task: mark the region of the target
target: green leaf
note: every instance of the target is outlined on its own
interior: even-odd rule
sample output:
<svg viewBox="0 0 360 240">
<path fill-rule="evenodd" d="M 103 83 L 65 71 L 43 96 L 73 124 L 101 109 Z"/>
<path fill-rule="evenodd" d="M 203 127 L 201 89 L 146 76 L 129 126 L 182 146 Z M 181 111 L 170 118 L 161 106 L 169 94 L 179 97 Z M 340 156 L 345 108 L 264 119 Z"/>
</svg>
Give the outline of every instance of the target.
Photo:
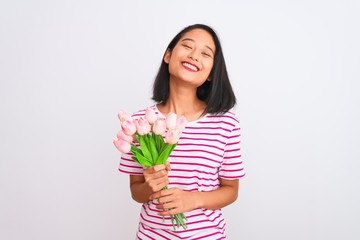
<svg viewBox="0 0 360 240">
<path fill-rule="evenodd" d="M 150 152 L 147 145 L 146 140 L 146 135 L 140 135 L 139 138 L 140 147 L 144 157 L 146 158 L 151 162 L 153 162 L 153 160 Z"/>
<path fill-rule="evenodd" d="M 166 144 L 164 147 L 164 148 L 160 154 L 158 160 L 157 158 L 156 164 L 166 164 L 166 161 L 170 154 L 173 150 L 175 148 L 176 144 Z"/>
<path fill-rule="evenodd" d="M 158 138 L 156 134 L 152 132 L 152 138 L 154 139 L 156 148 L 157 150 L 158 153 L 159 151 L 159 144 L 160 144 L 158 140 Z"/>
<path fill-rule="evenodd" d="M 140 164 L 141 164 L 138 160 L 136 156 L 132 156 L 132 159 Z"/>
<path fill-rule="evenodd" d="M 158 152 L 156 148 L 156 144 L 154 139 L 153 136 L 155 135 L 150 135 L 148 136 L 149 142 L 149 149 L 150 149 L 153 161 L 153 162 L 157 162 L 156 161 L 158 158 Z"/>
<path fill-rule="evenodd" d="M 141 154 L 142 154 L 141 149 L 140 149 L 133 145 L 131 145 L 131 152 L 135 155 L 136 152 L 140 153 Z"/>
<path fill-rule="evenodd" d="M 137 155 L 139 155 L 143 156 L 141 150 L 135 146 L 133 145 L 131 145 L 131 149 L 130 151 L 135 155 L 131 158 L 137 162 L 142 165 L 141 162 L 139 162 Z"/>
<path fill-rule="evenodd" d="M 164 146 L 165 146 L 165 142 L 162 136 L 160 135 L 156 135 L 159 142 L 158 151 L 159 153 Z"/>
<path fill-rule="evenodd" d="M 152 166 L 151 161 L 150 161 L 145 157 L 139 153 L 137 153 L 135 154 L 138 161 L 141 165 L 145 167 L 149 167 Z"/>
</svg>

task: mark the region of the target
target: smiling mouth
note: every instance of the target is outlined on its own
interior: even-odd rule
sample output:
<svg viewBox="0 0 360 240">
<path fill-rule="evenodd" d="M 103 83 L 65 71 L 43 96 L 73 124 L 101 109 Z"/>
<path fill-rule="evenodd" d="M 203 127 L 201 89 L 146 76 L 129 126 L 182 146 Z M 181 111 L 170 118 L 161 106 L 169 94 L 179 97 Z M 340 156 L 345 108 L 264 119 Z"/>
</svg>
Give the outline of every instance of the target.
<svg viewBox="0 0 360 240">
<path fill-rule="evenodd" d="M 186 69 L 190 71 L 195 72 L 199 71 L 199 68 L 196 66 L 190 63 L 186 62 L 182 62 L 182 64 Z"/>
</svg>

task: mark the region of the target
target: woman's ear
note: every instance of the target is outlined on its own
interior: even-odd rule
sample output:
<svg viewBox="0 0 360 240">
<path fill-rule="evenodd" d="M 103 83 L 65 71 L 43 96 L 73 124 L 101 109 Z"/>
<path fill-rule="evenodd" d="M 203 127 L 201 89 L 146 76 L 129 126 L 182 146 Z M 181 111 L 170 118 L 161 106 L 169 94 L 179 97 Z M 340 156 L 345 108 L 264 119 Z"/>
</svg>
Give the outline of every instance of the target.
<svg viewBox="0 0 360 240">
<path fill-rule="evenodd" d="M 170 60 L 171 54 L 171 50 L 169 49 L 167 49 L 165 54 L 164 55 L 164 62 L 168 64 Z"/>
</svg>

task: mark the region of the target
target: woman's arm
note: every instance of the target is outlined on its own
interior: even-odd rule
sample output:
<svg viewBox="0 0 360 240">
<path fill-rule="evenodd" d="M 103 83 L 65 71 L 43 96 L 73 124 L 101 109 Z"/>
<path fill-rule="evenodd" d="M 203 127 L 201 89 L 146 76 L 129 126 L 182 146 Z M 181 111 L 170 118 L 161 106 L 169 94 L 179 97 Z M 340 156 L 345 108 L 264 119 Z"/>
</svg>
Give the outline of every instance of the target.
<svg viewBox="0 0 360 240">
<path fill-rule="evenodd" d="M 130 175 L 130 187 L 132 198 L 136 201 L 140 203 L 144 203 L 149 201 L 149 196 L 154 193 L 160 190 L 168 184 L 168 180 L 167 171 L 170 170 L 170 165 L 169 164 L 165 165 L 158 165 L 148 168 L 144 170 L 143 175 Z"/>
<path fill-rule="evenodd" d="M 238 179 L 234 180 L 230 180 L 220 179 L 220 183 L 221 187 L 213 191 L 207 192 L 198 192 L 199 196 L 199 204 L 198 208 L 202 208 L 214 210 L 222 208 L 236 201 L 236 200 L 238 196 L 239 180 Z"/>
<path fill-rule="evenodd" d="M 175 188 L 171 188 L 166 190 L 162 190 L 151 195 L 150 200 L 154 199 L 158 199 L 159 205 L 157 205 L 157 208 L 165 211 L 158 213 L 163 216 L 171 215 L 185 212 L 193 210 L 193 209 L 202 208 L 214 210 L 222 208 L 230 204 L 236 200 L 238 195 L 239 180 L 230 180 L 220 179 L 220 187 L 215 190 L 207 192 L 189 192 L 185 191 Z"/>
</svg>

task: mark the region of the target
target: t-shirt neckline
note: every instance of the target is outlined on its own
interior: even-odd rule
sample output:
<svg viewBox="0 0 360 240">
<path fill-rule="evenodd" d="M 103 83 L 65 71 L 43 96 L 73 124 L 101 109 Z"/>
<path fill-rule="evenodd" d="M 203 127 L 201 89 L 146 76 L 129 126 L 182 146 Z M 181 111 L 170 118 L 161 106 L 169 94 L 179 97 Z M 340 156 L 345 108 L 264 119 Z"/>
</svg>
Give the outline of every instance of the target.
<svg viewBox="0 0 360 240">
<path fill-rule="evenodd" d="M 208 116 L 208 113 L 206 113 L 206 114 L 199 118 L 199 119 L 192 121 L 188 121 L 188 124 L 194 124 L 198 122 L 203 120 L 204 119 Z M 166 118 L 166 116 L 158 109 L 157 104 L 155 104 L 154 107 L 158 115 L 159 114 L 161 117 Z"/>
</svg>

